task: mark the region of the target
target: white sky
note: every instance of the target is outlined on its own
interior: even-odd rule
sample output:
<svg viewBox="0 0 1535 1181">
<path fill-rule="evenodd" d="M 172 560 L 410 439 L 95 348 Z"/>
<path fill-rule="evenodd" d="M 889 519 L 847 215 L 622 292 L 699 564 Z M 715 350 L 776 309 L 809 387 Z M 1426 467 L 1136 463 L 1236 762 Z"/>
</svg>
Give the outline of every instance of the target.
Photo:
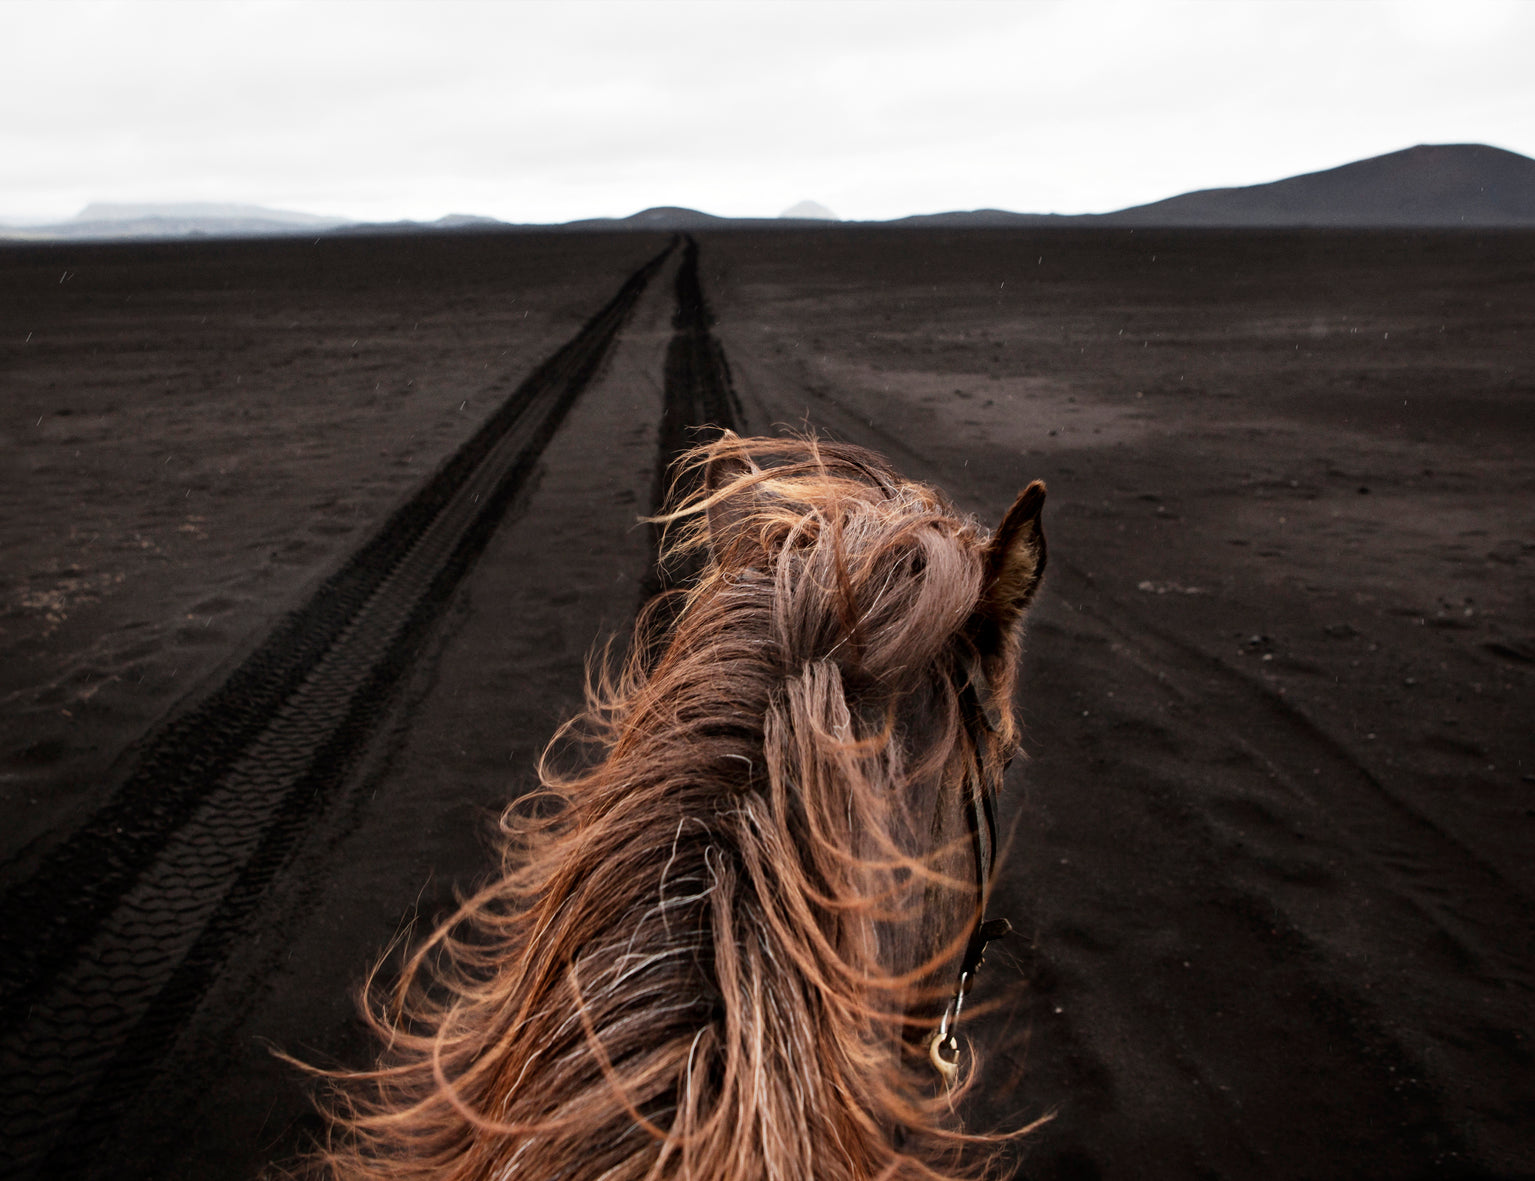
<svg viewBox="0 0 1535 1181">
<path fill-rule="evenodd" d="M 1485 142 L 1535 157 L 1535 4 L 1524 0 L 1278 0 L 947 2 L 562 3 L 216 0 L 13 0 L 0 6 L 0 219 L 66 219 L 90 201 L 231 201 L 377 220 L 475 212 L 512 221 L 561 221 L 675 203 L 723 215 L 770 216 L 808 197 L 851 219 L 992 206 L 1026 212 L 1103 212 L 1199 188 L 1263 182 L 1425 142 Z"/>
</svg>

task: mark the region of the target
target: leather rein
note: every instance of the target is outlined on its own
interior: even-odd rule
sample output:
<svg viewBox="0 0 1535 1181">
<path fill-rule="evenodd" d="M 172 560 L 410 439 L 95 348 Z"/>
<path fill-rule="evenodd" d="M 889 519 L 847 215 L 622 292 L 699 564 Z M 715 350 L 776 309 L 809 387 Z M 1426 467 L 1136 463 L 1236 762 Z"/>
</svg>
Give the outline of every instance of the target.
<svg viewBox="0 0 1535 1181">
<path fill-rule="evenodd" d="M 976 921 L 967 944 L 956 985 L 928 1045 L 930 1063 L 950 1087 L 958 1080 L 959 1048 L 956 1032 L 967 994 L 983 961 L 987 944 L 1011 932 L 1011 923 L 1005 918 L 986 919 L 986 907 L 996 855 L 996 798 L 1000 782 L 1012 755 L 1002 762 L 1001 770 L 987 766 L 985 737 L 998 735 L 1002 729 L 1001 712 L 991 699 L 990 687 L 982 667 L 980 653 L 969 644 L 962 658 L 966 680 L 960 691 L 961 704 L 966 713 L 977 758 L 966 777 L 966 817 L 972 840 L 977 890 Z"/>
</svg>

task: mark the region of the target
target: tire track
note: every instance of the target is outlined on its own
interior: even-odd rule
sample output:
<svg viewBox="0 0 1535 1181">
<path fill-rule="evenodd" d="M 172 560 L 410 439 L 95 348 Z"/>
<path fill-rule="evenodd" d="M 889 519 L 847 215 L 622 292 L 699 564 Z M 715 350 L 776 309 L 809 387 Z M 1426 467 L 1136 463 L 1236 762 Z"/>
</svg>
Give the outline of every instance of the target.
<svg viewBox="0 0 1535 1181">
<path fill-rule="evenodd" d="M 534 371 L 456 455 L 208 698 L 152 738 L 116 797 L 0 903 L 0 938 L 12 953 L 0 970 L 0 1100 L 5 1145 L 0 1176 L 63 1175 L 103 1161 L 117 1111 L 141 1088 L 204 991 L 300 832 L 337 788 L 425 633 L 488 540 L 572 405 L 597 373 L 641 293 L 675 247 L 671 246 L 640 268 L 570 342 Z"/>
<path fill-rule="evenodd" d="M 651 512 L 656 515 L 691 492 L 697 478 L 674 484 L 673 464 L 690 447 L 718 438 L 724 430 L 742 431 L 744 415 L 723 347 L 712 331 L 716 320 L 703 293 L 698 272 L 699 245 L 688 235 L 675 284 L 677 308 L 673 319 L 674 332 L 666 357 L 663 412 L 659 430 L 657 463 L 652 492 Z M 686 584 L 698 571 L 698 562 L 663 564 L 660 559 L 661 527 L 652 525 L 657 562 L 642 586 L 642 597 L 647 600 L 661 591 Z"/>
</svg>

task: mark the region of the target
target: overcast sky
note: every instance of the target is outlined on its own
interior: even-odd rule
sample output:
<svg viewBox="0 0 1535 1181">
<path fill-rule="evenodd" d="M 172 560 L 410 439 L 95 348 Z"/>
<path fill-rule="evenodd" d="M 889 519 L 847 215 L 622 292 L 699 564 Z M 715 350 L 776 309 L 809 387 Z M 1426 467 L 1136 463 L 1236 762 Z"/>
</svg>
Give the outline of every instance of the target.
<svg viewBox="0 0 1535 1181">
<path fill-rule="evenodd" d="M 622 3 L 132 0 L 11 2 L 0 7 L 0 219 L 66 219 L 90 201 L 221 201 L 251 203 L 373 220 L 479 213 L 513 221 L 560 221 L 672 204 L 733 216 L 773 215 L 807 197 L 850 219 L 988 207 L 1027 212 L 1103 212 L 1199 188 L 1263 182 L 1421 143 L 1484 142 L 1535 157 L 1535 3 L 1420 0 L 958 3 L 768 2 Z"/>
</svg>

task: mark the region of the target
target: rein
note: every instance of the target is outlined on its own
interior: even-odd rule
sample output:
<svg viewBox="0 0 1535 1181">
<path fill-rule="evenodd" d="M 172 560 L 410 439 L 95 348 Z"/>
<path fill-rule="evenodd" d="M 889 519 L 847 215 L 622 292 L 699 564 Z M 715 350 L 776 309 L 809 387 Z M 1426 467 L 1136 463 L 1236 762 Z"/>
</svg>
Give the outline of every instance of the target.
<svg viewBox="0 0 1535 1181">
<path fill-rule="evenodd" d="M 955 988 L 929 1044 L 929 1060 L 948 1086 L 953 1086 L 958 1076 L 959 1046 L 955 1031 L 966 999 L 989 942 L 1006 935 L 1013 929 L 1006 918 L 987 919 L 985 914 L 996 852 L 996 829 L 995 808 L 998 785 L 1012 757 L 1004 761 L 1001 771 L 986 775 L 983 734 L 998 735 L 1003 727 L 999 709 L 992 703 L 979 652 L 969 645 L 963 658 L 966 681 L 960 692 L 976 753 L 975 765 L 966 777 L 967 799 L 966 817 L 972 838 L 977 887 L 977 921 L 968 941 Z"/>
</svg>

